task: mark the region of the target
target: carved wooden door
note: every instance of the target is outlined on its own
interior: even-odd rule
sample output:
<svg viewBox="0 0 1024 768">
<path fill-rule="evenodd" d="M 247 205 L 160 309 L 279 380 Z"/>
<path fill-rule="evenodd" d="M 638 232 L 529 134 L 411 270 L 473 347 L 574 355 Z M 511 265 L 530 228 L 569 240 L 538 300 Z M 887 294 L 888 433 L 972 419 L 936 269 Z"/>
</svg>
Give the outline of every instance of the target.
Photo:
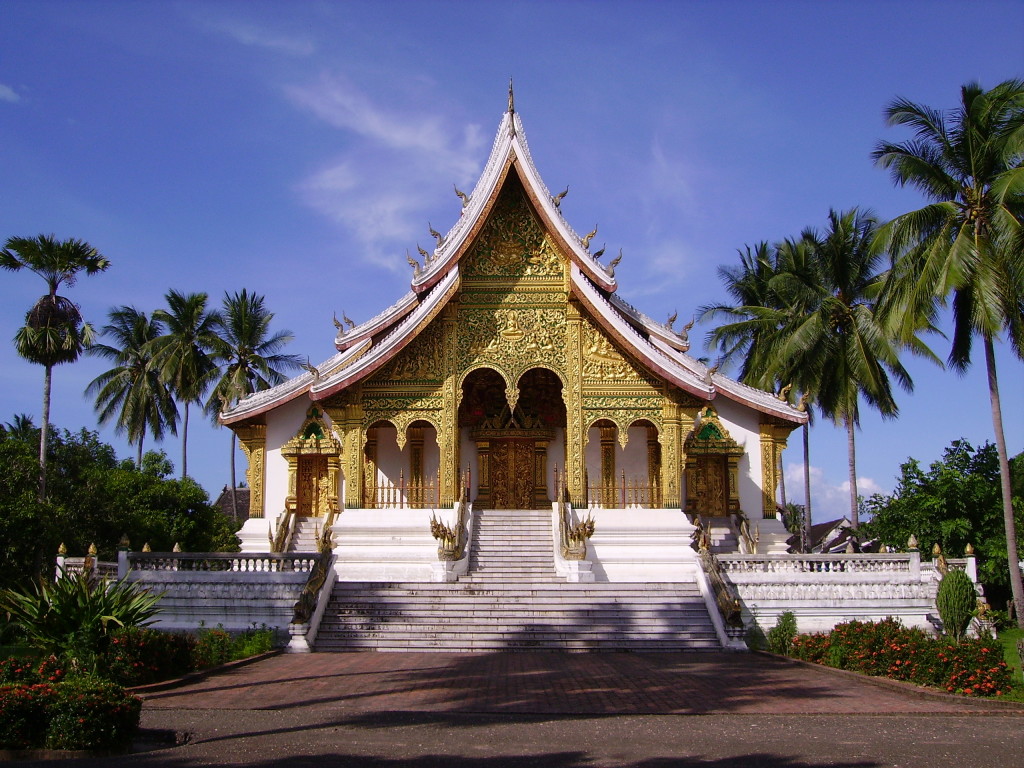
<svg viewBox="0 0 1024 768">
<path fill-rule="evenodd" d="M 696 509 L 699 514 L 714 516 L 728 516 L 728 481 L 726 459 L 722 456 L 703 456 L 696 459 L 695 488 L 687 491 L 696 497 Z"/>
<path fill-rule="evenodd" d="M 319 516 L 326 507 L 328 498 L 328 481 L 327 460 L 326 456 L 308 456 L 304 455 L 299 457 L 297 470 L 298 474 L 296 484 L 297 514 L 301 516 Z"/>
<path fill-rule="evenodd" d="M 534 445 L 533 440 L 509 439 L 495 441 L 492 446 L 490 457 L 490 476 L 492 499 L 492 506 L 496 509 L 532 509 L 534 505 Z"/>
</svg>

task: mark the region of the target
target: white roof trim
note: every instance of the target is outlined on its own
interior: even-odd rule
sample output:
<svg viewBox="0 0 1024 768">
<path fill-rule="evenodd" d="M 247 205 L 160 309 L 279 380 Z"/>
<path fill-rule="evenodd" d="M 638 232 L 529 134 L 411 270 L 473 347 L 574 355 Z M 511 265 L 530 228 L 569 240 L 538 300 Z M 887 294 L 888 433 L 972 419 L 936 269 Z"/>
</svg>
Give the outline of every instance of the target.
<svg viewBox="0 0 1024 768">
<path fill-rule="evenodd" d="M 501 173 L 511 156 L 518 160 L 526 184 L 530 186 L 544 212 L 562 238 L 573 251 L 574 255 L 586 266 L 591 278 L 600 284 L 604 290 L 614 291 L 617 283 L 605 266 L 592 257 L 583 246 L 582 239 L 563 217 L 536 168 L 529 151 L 521 120 L 517 113 L 506 111 L 500 124 L 487 162 L 459 219 L 443 237 L 427 263 L 415 273 L 412 288 L 428 284 L 440 273 L 450 268 L 450 258 L 466 245 L 466 241 L 499 183 Z"/>
</svg>

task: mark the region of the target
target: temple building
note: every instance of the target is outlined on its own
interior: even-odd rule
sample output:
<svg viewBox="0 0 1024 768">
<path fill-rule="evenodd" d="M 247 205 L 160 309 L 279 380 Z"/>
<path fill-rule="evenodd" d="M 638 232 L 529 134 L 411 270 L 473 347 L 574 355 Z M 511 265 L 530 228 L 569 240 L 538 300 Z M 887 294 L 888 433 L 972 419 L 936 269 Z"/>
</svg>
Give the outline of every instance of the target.
<svg viewBox="0 0 1024 768">
<path fill-rule="evenodd" d="M 591 248 L 595 232 L 580 236 L 560 213 L 561 195 L 552 195 L 531 160 L 523 125 L 510 97 L 484 170 L 470 194 L 460 193 L 462 214 L 446 234 L 431 230 L 437 246 L 410 260 L 412 278 L 409 292 L 369 321 L 339 323 L 332 357 L 285 383 L 246 398 L 222 414 L 222 421 L 235 431 L 248 458 L 249 516 L 240 534 L 244 552 L 266 552 L 278 537 L 284 517 L 334 527 L 339 545 L 364 539 L 363 568 L 351 571 L 351 578 L 389 578 L 389 547 L 403 563 L 402 578 L 429 578 L 402 545 L 429 533 L 431 519 L 465 500 L 476 510 L 550 510 L 554 501 L 568 500 L 578 515 L 590 514 L 601 534 L 618 530 L 620 544 L 641 530 L 654 537 L 647 547 L 635 545 L 619 570 L 612 566 L 614 545 L 607 542 L 608 564 L 595 566 L 596 580 L 654 578 L 666 541 L 687 538 L 698 515 L 735 530 L 741 512 L 767 548 L 784 552 L 785 530 L 776 518 L 780 457 L 789 434 L 808 416 L 778 396 L 734 381 L 688 355 L 688 328 L 655 321 L 618 297 L 615 269 L 619 261 Z"/>
</svg>

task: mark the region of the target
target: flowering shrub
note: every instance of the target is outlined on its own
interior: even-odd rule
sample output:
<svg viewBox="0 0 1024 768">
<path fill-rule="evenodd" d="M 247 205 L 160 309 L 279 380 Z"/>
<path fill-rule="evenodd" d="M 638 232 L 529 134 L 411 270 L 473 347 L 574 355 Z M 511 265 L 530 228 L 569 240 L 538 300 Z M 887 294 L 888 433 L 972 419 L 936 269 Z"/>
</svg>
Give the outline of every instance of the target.
<svg viewBox="0 0 1024 768">
<path fill-rule="evenodd" d="M 194 637 L 186 634 L 161 632 L 153 629 L 132 627 L 113 631 L 110 641 L 101 658 L 102 676 L 125 686 L 140 685 L 178 677 L 194 668 L 193 657 L 196 641 Z"/>
<path fill-rule="evenodd" d="M 0 748 L 9 749 L 23 749 L 41 746 L 45 741 L 47 721 L 46 712 L 49 701 L 54 695 L 53 687 L 45 684 L 18 684 L 16 685 L 0 685 Z"/>
<path fill-rule="evenodd" d="M 981 638 L 969 639 L 957 644 L 946 638 L 935 638 L 918 628 L 905 628 L 897 619 L 889 618 L 877 623 L 853 621 L 838 625 L 828 634 L 798 635 L 792 642 L 790 655 L 796 658 L 838 668 L 935 687 L 954 693 L 971 696 L 1001 696 L 1012 688 L 1010 673 L 997 644 L 990 639 Z"/>
<path fill-rule="evenodd" d="M 51 655 L 42 659 L 10 657 L 6 659 L 0 660 L 0 684 L 21 683 L 31 684 L 38 683 L 55 683 L 61 681 L 65 675 L 65 665 L 60 662 L 56 656 Z"/>
<path fill-rule="evenodd" d="M 234 642 L 230 634 L 222 628 L 213 629 L 203 628 L 199 630 L 193 655 L 193 663 L 196 669 L 201 669 L 221 665 L 233 659 L 232 653 Z"/>
<path fill-rule="evenodd" d="M 139 699 L 127 693 L 120 686 L 90 678 L 81 678 L 51 685 L 47 683 L 0 685 L 0 749 L 27 749 L 45 747 L 56 749 L 118 749 L 128 745 L 138 728 L 141 703 Z"/>
<path fill-rule="evenodd" d="M 116 684 L 85 678 L 56 684 L 47 711 L 46 747 L 53 749 L 119 749 L 129 745 L 138 727 L 142 702 Z"/>
</svg>

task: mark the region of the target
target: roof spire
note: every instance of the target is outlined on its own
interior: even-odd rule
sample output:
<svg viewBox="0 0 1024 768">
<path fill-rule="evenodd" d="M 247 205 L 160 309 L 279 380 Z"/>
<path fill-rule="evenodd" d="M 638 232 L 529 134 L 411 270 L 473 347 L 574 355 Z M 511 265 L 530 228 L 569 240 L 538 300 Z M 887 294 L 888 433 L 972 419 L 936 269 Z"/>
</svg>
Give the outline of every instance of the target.
<svg viewBox="0 0 1024 768">
<path fill-rule="evenodd" d="M 513 82 L 510 76 L 508 95 L 508 113 L 513 114 L 515 111 L 514 105 L 514 101 Z"/>
</svg>

